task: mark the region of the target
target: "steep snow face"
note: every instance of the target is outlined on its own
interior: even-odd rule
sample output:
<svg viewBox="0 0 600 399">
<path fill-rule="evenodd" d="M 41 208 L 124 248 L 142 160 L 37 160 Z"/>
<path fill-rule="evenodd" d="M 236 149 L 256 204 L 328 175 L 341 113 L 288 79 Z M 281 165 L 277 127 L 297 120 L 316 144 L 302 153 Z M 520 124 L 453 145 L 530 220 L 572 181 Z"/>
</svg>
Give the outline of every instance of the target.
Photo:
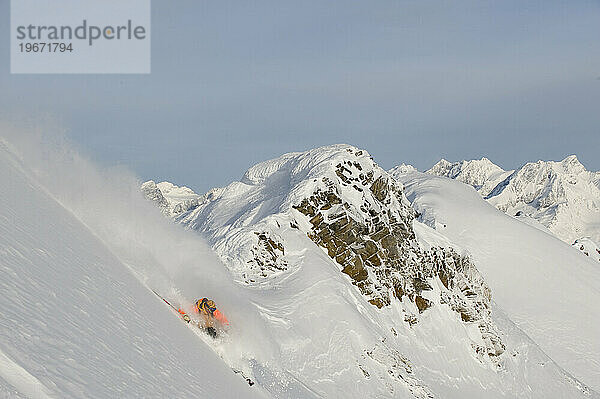
<svg viewBox="0 0 600 399">
<path fill-rule="evenodd" d="M 336 145 L 299 153 L 292 153 L 251 167 L 242 179 L 212 193 L 196 208 L 173 218 L 178 222 L 203 234 L 248 294 L 266 323 L 283 368 L 312 392 L 325 397 L 542 397 L 558 393 L 575 397 L 595 394 L 558 367 L 499 311 L 494 309 L 489 288 L 471 260 L 463 254 L 461 249 L 427 226 L 414 220 L 415 213 L 403 193 L 403 187 L 373 161 L 367 152 L 347 145 Z"/>
<path fill-rule="evenodd" d="M 8 150 L 0 138 L 0 181 L 3 188 L 0 192 L 0 293 L 0 397 L 21 398 L 111 398 L 256 397 L 258 393 L 232 372 L 211 349 L 207 346 L 146 288 L 134 276 L 91 231 L 47 193 Z"/>
<path fill-rule="evenodd" d="M 495 300 L 526 333 L 548 354 L 563 367 L 595 388 L 599 388 L 600 376 L 600 309 L 597 305 L 600 300 L 600 275 L 597 262 L 578 253 L 565 243 L 535 227 L 520 222 L 499 212 L 483 200 L 472 188 L 458 182 L 422 173 L 410 173 L 399 176 L 405 185 L 407 196 L 416 210 L 421 213 L 420 220 L 466 248 L 470 252 L 494 294 Z M 561 397 L 556 393 L 551 397 Z"/>
<path fill-rule="evenodd" d="M 442 159 L 429 170 L 425 173 L 451 178 L 473 186 L 481 195 L 486 196 L 502 181 L 514 171 L 506 171 L 493 163 L 485 157 L 480 160 L 475 160 L 463 161 L 452 163 Z"/>
<path fill-rule="evenodd" d="M 488 201 L 497 208 L 511 215 L 523 214 L 534 218 L 547 227 L 558 237 L 569 244 L 580 237 L 589 236 L 594 242 L 600 242 L 600 173 L 588 172 L 575 156 L 569 156 L 560 162 L 542 161 L 527 164 L 500 183 L 487 197 Z"/>
</svg>

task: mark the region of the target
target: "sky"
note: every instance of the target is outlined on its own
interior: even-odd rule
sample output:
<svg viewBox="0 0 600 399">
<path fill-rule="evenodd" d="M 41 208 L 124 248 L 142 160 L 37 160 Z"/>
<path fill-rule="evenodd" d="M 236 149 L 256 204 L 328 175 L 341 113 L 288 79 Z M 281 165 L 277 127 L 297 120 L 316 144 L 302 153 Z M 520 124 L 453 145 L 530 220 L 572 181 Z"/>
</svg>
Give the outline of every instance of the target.
<svg viewBox="0 0 600 399">
<path fill-rule="evenodd" d="M 152 73 L 147 75 L 11 75 L 9 69 L 9 0 L 0 0 L 0 85 L 0 119 L 56 120 L 76 146 L 101 164 L 129 166 L 141 179 L 167 180 L 203 192 L 239 179 L 250 165 L 287 153 L 335 143 L 348 143 L 368 150 L 382 167 L 387 169 L 404 162 L 425 170 L 443 157 L 451 161 L 487 157 L 508 170 L 537 159 L 558 160 L 575 153 L 588 169 L 600 171 L 600 1 L 512 1 L 435 1 L 431 0 L 331 1 L 206 1 L 202 0 L 152 1 Z"/>
</svg>

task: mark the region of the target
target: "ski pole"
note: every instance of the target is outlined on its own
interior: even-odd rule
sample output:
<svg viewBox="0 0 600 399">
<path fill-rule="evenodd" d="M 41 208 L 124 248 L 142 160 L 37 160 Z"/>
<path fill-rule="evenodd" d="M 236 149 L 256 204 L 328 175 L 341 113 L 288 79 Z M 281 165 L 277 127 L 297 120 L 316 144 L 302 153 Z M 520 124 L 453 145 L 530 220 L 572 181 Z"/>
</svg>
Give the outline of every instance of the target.
<svg viewBox="0 0 600 399">
<path fill-rule="evenodd" d="M 153 292 L 168 305 L 172 308 L 177 311 L 177 309 L 163 297 L 155 291 L 153 289 L 152 292 Z"/>
<path fill-rule="evenodd" d="M 184 320 L 185 321 L 189 323 L 190 322 L 190 318 L 189 317 L 186 313 L 181 311 L 181 310 L 176 308 L 163 297 L 154 290 L 152 288 L 152 292 L 153 292 L 168 305 L 179 314 L 181 315 Z"/>
</svg>

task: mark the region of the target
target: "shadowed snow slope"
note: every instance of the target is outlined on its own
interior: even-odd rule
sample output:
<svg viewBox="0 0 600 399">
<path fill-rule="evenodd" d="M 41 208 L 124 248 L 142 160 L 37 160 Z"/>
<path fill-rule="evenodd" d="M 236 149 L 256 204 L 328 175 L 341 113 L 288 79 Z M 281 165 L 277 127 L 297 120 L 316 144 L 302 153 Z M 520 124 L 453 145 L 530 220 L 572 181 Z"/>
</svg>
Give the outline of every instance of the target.
<svg viewBox="0 0 600 399">
<path fill-rule="evenodd" d="M 125 398 L 252 397 L 255 393 L 237 376 L 169 309 L 138 281 L 124 264 L 120 262 L 96 236 L 69 212 L 48 195 L 0 141 L 0 293 L 0 397 L 59 398 Z"/>
<path fill-rule="evenodd" d="M 246 287 L 248 296 L 263 320 L 281 369 L 315 393 L 328 398 L 403 398 L 592 397 L 597 395 L 555 364 L 492 303 L 488 286 L 473 263 L 460 247 L 423 223 L 414 221 L 415 213 L 404 195 L 403 187 L 373 161 L 367 152 L 347 145 L 335 145 L 283 156 L 256 165 L 249 169 L 241 180 L 206 195 L 197 207 L 174 217 L 175 221 L 206 236 L 216 252 L 230 269 L 239 286 Z M 159 203 L 154 192 L 149 198 Z"/>
<path fill-rule="evenodd" d="M 551 357 L 561 366 L 594 388 L 600 388 L 600 284 L 600 270 L 596 262 L 580 254 L 575 250 L 555 237 L 527 224 L 521 223 L 497 210 L 485 201 L 471 187 L 455 181 L 421 173 L 406 173 L 397 176 L 405 184 L 407 196 L 416 210 L 421 213 L 420 220 L 438 231 L 469 251 L 493 292 L 496 303 L 503 308 L 514 322 L 523 330 Z"/>
</svg>

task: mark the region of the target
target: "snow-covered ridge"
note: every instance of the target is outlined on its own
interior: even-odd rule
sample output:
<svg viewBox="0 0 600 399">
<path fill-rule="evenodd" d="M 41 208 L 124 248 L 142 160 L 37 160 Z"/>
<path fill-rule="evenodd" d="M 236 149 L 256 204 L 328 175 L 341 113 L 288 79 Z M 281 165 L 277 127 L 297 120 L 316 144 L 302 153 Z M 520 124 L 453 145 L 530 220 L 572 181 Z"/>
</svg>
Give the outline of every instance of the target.
<svg viewBox="0 0 600 399">
<path fill-rule="evenodd" d="M 242 182 L 253 185 L 261 184 L 269 177 L 278 171 L 292 159 L 301 153 L 289 153 L 281 156 L 281 157 L 270 160 L 264 161 L 253 166 L 246 171 L 242 179 Z"/>
<path fill-rule="evenodd" d="M 395 167 L 387 172 L 391 174 L 390 175 L 394 176 L 398 174 L 402 174 L 406 173 L 417 172 L 417 170 L 413 165 L 402 163 L 402 164 Z"/>
<path fill-rule="evenodd" d="M 510 322 L 494 311 L 489 287 L 471 260 L 465 253 L 425 225 L 414 221 L 415 212 L 405 197 L 403 186 L 375 163 L 366 151 L 347 145 L 335 145 L 298 153 L 290 153 L 250 168 L 241 180 L 216 191 L 196 207 L 175 217 L 177 222 L 204 235 L 241 285 L 249 289 L 264 318 L 271 323 L 273 337 L 284 352 L 285 369 L 309 382 L 309 386 L 324 397 L 456 397 L 473 396 L 504 397 L 525 396 L 532 386 L 539 392 L 565 392 L 577 396 L 589 390 L 554 365 L 550 360 L 528 363 L 528 358 L 541 359 L 545 356 L 516 329 L 507 328 Z M 470 380 L 461 380 L 460 375 L 478 376 Z M 515 373 L 521 367 L 529 370 L 524 374 Z M 420 231 L 419 241 L 414 228 Z"/>
</svg>

